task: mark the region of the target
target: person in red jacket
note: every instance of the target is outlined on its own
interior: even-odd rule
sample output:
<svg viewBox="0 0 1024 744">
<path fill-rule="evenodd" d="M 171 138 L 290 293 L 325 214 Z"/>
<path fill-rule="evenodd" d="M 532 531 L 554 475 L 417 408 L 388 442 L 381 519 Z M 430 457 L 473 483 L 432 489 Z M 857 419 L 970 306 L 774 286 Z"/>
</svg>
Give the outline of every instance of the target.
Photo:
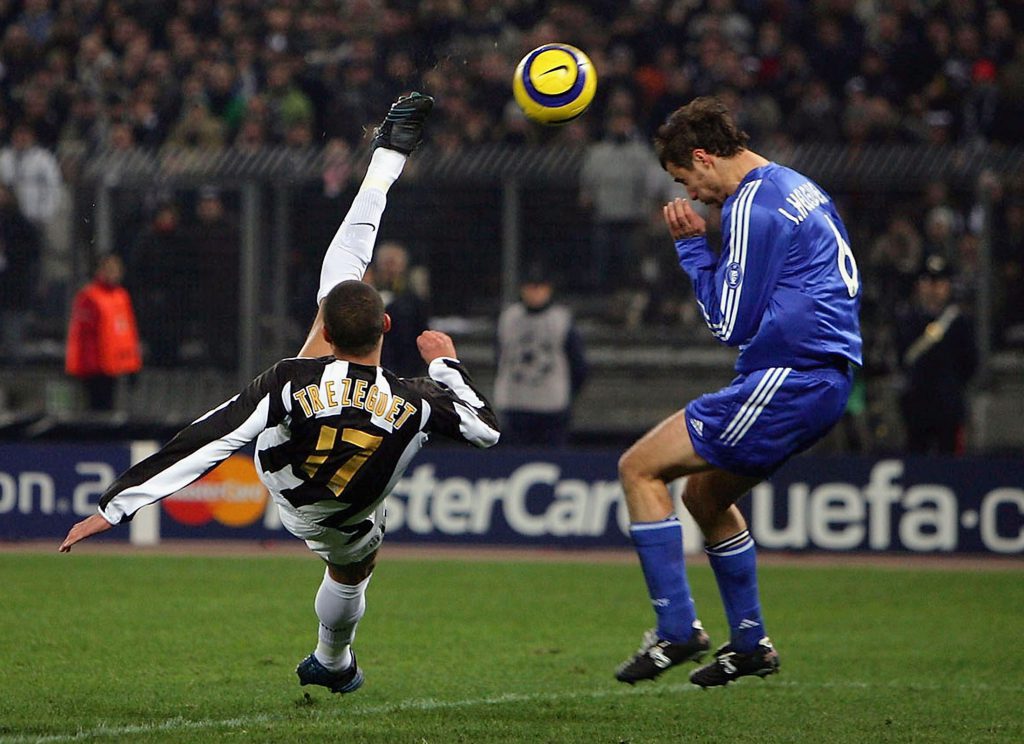
<svg viewBox="0 0 1024 744">
<path fill-rule="evenodd" d="M 66 359 L 66 373 L 82 380 L 90 410 L 108 411 L 113 409 L 116 382 L 119 377 L 139 372 L 142 365 L 141 351 L 135 316 L 129 294 L 121 284 L 124 274 L 124 266 L 121 258 L 114 254 L 106 254 L 99 259 L 92 281 L 79 291 L 74 300 L 69 326 Z"/>
</svg>

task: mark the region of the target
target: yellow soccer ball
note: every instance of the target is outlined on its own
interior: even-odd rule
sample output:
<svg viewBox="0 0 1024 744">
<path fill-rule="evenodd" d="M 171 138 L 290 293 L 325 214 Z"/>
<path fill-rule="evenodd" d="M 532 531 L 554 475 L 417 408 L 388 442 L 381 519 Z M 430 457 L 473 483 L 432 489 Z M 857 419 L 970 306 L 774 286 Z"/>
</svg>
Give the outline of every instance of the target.
<svg viewBox="0 0 1024 744">
<path fill-rule="evenodd" d="M 564 124 L 580 116 L 592 102 L 596 92 L 597 76 L 590 59 L 579 49 L 568 44 L 553 43 L 541 46 L 528 53 L 517 66 L 513 79 L 513 94 L 517 103 L 528 118 L 543 125 L 559 125 Z"/>
</svg>

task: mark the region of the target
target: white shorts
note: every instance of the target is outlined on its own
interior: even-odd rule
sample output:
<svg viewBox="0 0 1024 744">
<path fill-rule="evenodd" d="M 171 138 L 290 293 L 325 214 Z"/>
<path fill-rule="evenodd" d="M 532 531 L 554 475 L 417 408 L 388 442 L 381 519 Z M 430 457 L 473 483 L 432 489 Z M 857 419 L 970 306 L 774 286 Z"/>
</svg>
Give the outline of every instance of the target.
<svg viewBox="0 0 1024 744">
<path fill-rule="evenodd" d="M 386 524 L 386 501 L 382 499 L 376 510 L 364 520 L 354 525 L 338 528 L 323 526 L 311 521 L 303 514 L 289 504 L 285 504 L 275 500 L 284 527 L 293 535 L 304 541 L 309 549 L 331 565 L 343 566 L 360 562 L 378 549 L 382 542 Z"/>
</svg>

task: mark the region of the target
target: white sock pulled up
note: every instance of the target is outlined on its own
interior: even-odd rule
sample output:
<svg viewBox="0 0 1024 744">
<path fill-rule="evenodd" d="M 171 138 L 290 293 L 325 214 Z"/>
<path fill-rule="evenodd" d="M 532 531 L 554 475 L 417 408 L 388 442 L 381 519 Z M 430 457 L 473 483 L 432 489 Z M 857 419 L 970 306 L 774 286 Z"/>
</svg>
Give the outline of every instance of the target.
<svg viewBox="0 0 1024 744">
<path fill-rule="evenodd" d="M 334 580 L 326 570 L 315 600 L 315 609 L 319 620 L 318 641 L 314 656 L 323 666 L 332 671 L 341 671 L 351 666 L 352 660 L 350 647 L 354 639 L 358 623 L 365 612 L 365 593 L 371 577 L 355 585 L 343 584 Z"/>
</svg>

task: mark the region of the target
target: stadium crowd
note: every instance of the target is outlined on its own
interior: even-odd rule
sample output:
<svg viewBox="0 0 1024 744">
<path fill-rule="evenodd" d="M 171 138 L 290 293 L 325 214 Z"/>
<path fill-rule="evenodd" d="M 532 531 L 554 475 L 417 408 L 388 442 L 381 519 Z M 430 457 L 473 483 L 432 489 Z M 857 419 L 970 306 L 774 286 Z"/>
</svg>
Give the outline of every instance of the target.
<svg viewBox="0 0 1024 744">
<path fill-rule="evenodd" d="M 270 147 L 325 148 L 324 196 L 338 195 L 352 175 L 345 162 L 398 90 L 426 89 L 440 102 L 429 143 L 448 152 L 489 143 L 561 142 L 594 148 L 608 142 L 646 143 L 667 114 L 696 95 L 721 95 L 758 147 L 773 152 L 810 141 L 854 146 L 867 143 L 1011 145 L 1021 143 L 1019 122 L 1024 120 L 1024 3 L 975 0 L 652 0 L 575 2 L 530 0 L 200 0 L 0 0 L 0 277 L 5 359 L 14 359 L 33 302 L 40 311 L 62 307 L 53 294 L 67 293 L 69 237 L 60 229 L 62 182 L 76 178 L 71 164 L 102 150 L 232 148 L 249 153 Z M 865 276 L 865 324 L 877 344 L 874 360 L 892 354 L 887 332 L 930 255 L 940 255 L 954 268 L 956 293 L 969 307 L 979 266 L 977 196 L 936 183 L 924 192 L 869 199 L 838 193 Z M 588 115 L 561 129 L 530 125 L 512 102 L 509 83 L 515 64 L 526 51 L 548 41 L 572 42 L 589 53 L 599 73 L 598 95 Z M 994 183 L 994 342 L 1024 344 L 1024 180 Z M 180 231 L 193 254 L 204 244 L 216 255 L 238 230 L 215 191 L 182 205 L 154 199 L 141 216 L 126 281 L 139 287 L 138 256 L 162 254 Z M 631 314 L 646 321 L 678 319 L 688 305 L 685 283 L 664 278 L 673 270 L 630 258 L 647 290 L 646 308 Z M 637 209 L 629 217 L 649 244 L 664 242 L 653 194 L 651 225 Z M 179 339 L 172 333 L 162 349 L 150 342 L 151 358 L 176 358 Z M 598 225 L 602 215 L 584 181 L 581 202 Z M 139 314 L 166 317 L 169 307 L 144 302 Z M 599 276 L 587 280 L 584 291 L 607 289 Z M 678 301 L 653 302 L 658 294 L 678 294 Z M 225 310 L 217 329 L 238 321 Z M 164 303 L 183 303 L 184 290 Z M 225 228 L 211 233 L 209 219 Z"/>
<path fill-rule="evenodd" d="M 447 146 L 496 141 L 519 142 L 536 135 L 510 105 L 508 83 L 513 66 L 525 51 L 546 41 L 568 41 L 588 51 L 601 75 L 600 94 L 584 126 L 571 129 L 572 136 L 597 137 L 606 112 L 627 110 L 648 135 L 674 107 L 698 94 L 724 94 L 754 140 L 939 142 L 973 140 L 1018 141 L 1024 99 L 1024 5 L 970 0 L 877 2 L 872 0 L 637 0 L 631 3 L 518 0 L 321 0 L 314 2 L 247 0 L 182 0 L 164 3 L 126 0 L 7 0 L 0 4 L 0 134 L 5 140 L 19 121 L 31 125 L 43 147 L 208 147 L 306 143 L 340 138 L 353 145 L 396 90 L 423 87 L 443 101 L 443 119 L 433 141 Z"/>
</svg>

